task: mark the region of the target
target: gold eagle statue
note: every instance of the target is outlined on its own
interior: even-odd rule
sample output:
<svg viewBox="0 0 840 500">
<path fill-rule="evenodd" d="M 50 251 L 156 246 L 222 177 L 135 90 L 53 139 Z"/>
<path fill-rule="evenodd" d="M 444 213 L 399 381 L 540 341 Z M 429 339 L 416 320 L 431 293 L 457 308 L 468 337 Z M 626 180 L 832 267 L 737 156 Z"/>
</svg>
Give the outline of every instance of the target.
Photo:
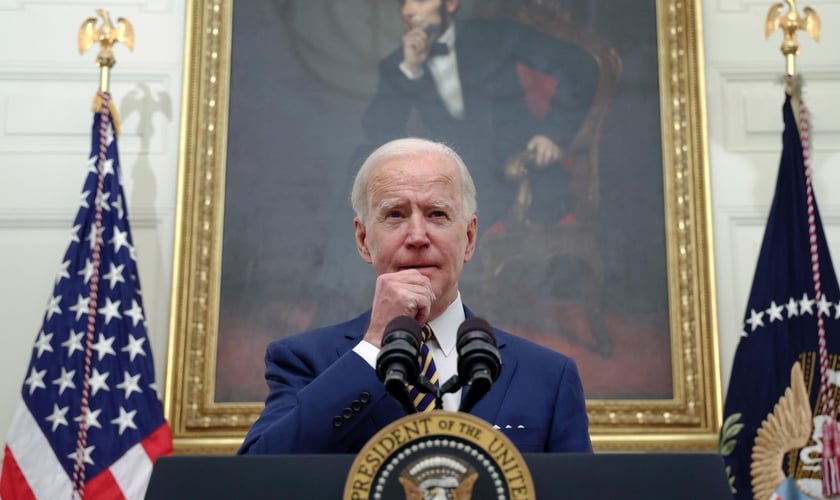
<svg viewBox="0 0 840 500">
<path fill-rule="evenodd" d="M 94 16 L 86 19 L 80 28 L 78 36 L 78 44 L 80 53 L 84 53 L 95 43 L 99 43 L 101 48 L 96 61 L 99 66 L 111 68 L 115 63 L 112 48 L 115 43 L 120 42 L 133 51 L 134 43 L 134 32 L 131 23 L 122 17 L 118 18 L 116 27 L 112 22 L 109 13 L 102 9 L 95 10 L 103 21 L 100 27 L 96 27 L 97 20 Z"/>
<path fill-rule="evenodd" d="M 783 14 L 784 4 L 780 2 L 771 6 L 768 13 L 765 24 L 765 36 L 769 37 L 772 33 L 778 29 L 782 30 L 784 34 L 785 43 L 792 41 L 795 45 L 796 31 L 803 30 L 816 41 L 820 41 L 821 23 L 820 18 L 816 11 L 809 7 L 804 8 L 805 17 L 801 17 L 796 7 L 795 0 L 785 0 L 789 7 L 788 14 Z"/>
</svg>

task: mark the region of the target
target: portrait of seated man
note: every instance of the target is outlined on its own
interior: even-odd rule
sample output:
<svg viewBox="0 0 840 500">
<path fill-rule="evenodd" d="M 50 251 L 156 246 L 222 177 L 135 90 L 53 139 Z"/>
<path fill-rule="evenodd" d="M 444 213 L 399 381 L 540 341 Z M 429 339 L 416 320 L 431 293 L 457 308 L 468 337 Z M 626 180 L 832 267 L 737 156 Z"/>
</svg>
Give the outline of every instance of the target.
<svg viewBox="0 0 840 500">
<path fill-rule="evenodd" d="M 527 150 L 538 168 L 531 178 L 533 197 L 532 221 L 546 225 L 557 224 L 567 213 L 568 174 L 563 167 L 564 152 L 579 129 L 589 109 L 598 80 L 598 67 L 592 56 L 580 47 L 539 32 L 509 19 L 458 19 L 459 0 L 403 0 L 398 4 L 405 29 L 401 45 L 379 63 L 377 89 L 363 117 L 364 130 L 371 146 L 409 134 L 444 142 L 458 150 L 473 169 L 480 199 L 482 226 L 485 231 L 500 231 L 516 196 L 516 184 L 505 178 L 505 164 Z M 535 110 L 528 105 L 522 79 L 539 74 L 554 90 L 545 109 Z"/>
<path fill-rule="evenodd" d="M 578 357 L 595 396 L 671 395 L 664 249 L 660 121 L 655 8 L 591 0 L 582 4 L 568 0 L 380 0 L 370 1 L 291 0 L 236 7 L 234 59 L 240 62 L 232 67 L 229 156 L 261 159 L 231 165 L 226 190 L 219 365 L 227 375 L 216 386 L 222 400 L 262 400 L 265 388 L 258 367 L 242 377 L 238 360 L 247 346 L 251 357 L 262 354 L 264 343 L 322 325 L 336 324 L 369 308 L 375 290 L 370 267 L 359 260 L 345 215 L 351 212 L 349 193 L 356 171 L 372 150 L 393 139 L 415 136 L 449 145 L 465 158 L 477 187 L 478 225 L 474 264 L 465 268 L 459 284 L 476 310 L 490 312 L 491 323 L 551 349 Z M 639 373 L 635 385 L 614 382 L 618 354 L 624 373 Z M 511 160 L 529 156 L 520 178 L 510 176 Z M 657 363 L 638 366 L 638 352 L 665 353 L 647 357 Z M 247 63 L 258 63 L 265 77 L 255 81 Z M 248 379 L 250 392 L 244 397 L 240 381 Z"/>
</svg>

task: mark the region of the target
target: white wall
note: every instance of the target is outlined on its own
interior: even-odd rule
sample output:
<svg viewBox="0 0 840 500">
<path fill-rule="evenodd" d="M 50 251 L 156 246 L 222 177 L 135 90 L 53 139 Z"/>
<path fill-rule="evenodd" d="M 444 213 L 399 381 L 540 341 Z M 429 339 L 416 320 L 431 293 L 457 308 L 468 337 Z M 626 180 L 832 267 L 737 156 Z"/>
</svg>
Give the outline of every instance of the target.
<svg viewBox="0 0 840 500">
<path fill-rule="evenodd" d="M 0 0 L 0 284 L 0 313 L 4 322 L 0 337 L 0 435 L 6 433 L 58 265 L 67 244 L 67 236 L 84 177 L 92 116 L 88 107 L 99 83 L 94 50 L 79 56 L 76 44 L 77 29 L 102 3 L 76 1 Z M 782 88 L 775 81 L 784 70 L 780 32 L 765 41 L 762 27 L 770 2 L 765 0 L 703 0 L 703 9 L 715 247 L 722 376 L 726 387 L 776 175 L 780 151 Z M 138 254 L 149 330 L 159 380 L 164 376 L 172 260 L 185 14 L 185 0 L 131 1 L 112 0 L 107 7 L 115 17 L 124 16 L 133 22 L 137 40 L 134 54 L 121 45 L 116 48 L 117 65 L 113 72 L 112 91 L 122 115 L 123 133 L 120 141 L 123 176 Z M 809 3 L 823 18 L 823 40 L 818 45 L 803 35 L 799 71 L 808 78 L 805 97 L 812 110 L 815 187 L 829 239 L 836 253 L 840 247 L 840 190 L 833 189 L 840 181 L 840 2 L 814 0 Z"/>
</svg>

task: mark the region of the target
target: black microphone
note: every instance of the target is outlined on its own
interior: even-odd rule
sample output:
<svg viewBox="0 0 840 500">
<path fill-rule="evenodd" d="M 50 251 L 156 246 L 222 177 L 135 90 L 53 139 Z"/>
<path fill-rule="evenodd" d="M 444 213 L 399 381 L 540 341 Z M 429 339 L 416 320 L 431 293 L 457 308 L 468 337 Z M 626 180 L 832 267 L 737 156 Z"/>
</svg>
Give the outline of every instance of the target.
<svg viewBox="0 0 840 500">
<path fill-rule="evenodd" d="M 496 340 L 491 327 L 487 321 L 477 317 L 472 317 L 464 321 L 458 329 L 456 343 L 458 355 L 458 375 L 460 380 L 465 382 L 467 392 L 462 398 L 459 411 L 469 412 L 472 408 L 490 389 L 493 383 L 498 377 L 501 367 L 501 359 L 496 344 Z"/>
<path fill-rule="evenodd" d="M 422 336 L 421 327 L 414 318 L 407 316 L 399 316 L 390 321 L 386 327 L 381 349 L 377 357 L 376 370 L 378 377 L 382 380 L 387 391 L 405 410 L 407 414 L 417 413 L 416 407 L 410 397 L 408 385 L 417 383 L 419 371 L 419 358 L 418 354 Z"/>
</svg>

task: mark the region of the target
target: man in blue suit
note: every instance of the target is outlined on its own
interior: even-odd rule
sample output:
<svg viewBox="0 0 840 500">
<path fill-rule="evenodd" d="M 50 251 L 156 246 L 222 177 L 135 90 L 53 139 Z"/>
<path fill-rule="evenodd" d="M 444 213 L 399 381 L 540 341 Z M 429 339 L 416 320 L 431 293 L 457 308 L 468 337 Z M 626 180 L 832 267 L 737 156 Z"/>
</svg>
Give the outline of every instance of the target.
<svg viewBox="0 0 840 500">
<path fill-rule="evenodd" d="M 269 344 L 266 356 L 266 378 L 270 392 L 263 412 L 246 437 L 239 453 L 356 453 L 380 429 L 404 415 L 404 410 L 386 391 L 374 368 L 386 326 L 396 316 L 409 316 L 432 327 L 435 337 L 428 342 L 441 382 L 457 373 L 456 333 L 459 325 L 474 314 L 462 304 L 458 283 L 463 267 L 474 255 L 477 234 L 476 191 L 469 172 L 458 154 L 444 144 L 408 137 L 384 144 L 370 155 L 359 170 L 352 191 L 356 245 L 361 258 L 372 266 L 377 276 L 371 310 L 348 322 L 298 334 Z M 502 365 L 499 377 L 485 397 L 476 404 L 471 413 L 499 427 L 522 452 L 591 452 L 583 388 L 574 360 L 500 330 L 495 330 Z M 461 391 L 443 396 L 444 410 L 457 410 Z"/>
</svg>

